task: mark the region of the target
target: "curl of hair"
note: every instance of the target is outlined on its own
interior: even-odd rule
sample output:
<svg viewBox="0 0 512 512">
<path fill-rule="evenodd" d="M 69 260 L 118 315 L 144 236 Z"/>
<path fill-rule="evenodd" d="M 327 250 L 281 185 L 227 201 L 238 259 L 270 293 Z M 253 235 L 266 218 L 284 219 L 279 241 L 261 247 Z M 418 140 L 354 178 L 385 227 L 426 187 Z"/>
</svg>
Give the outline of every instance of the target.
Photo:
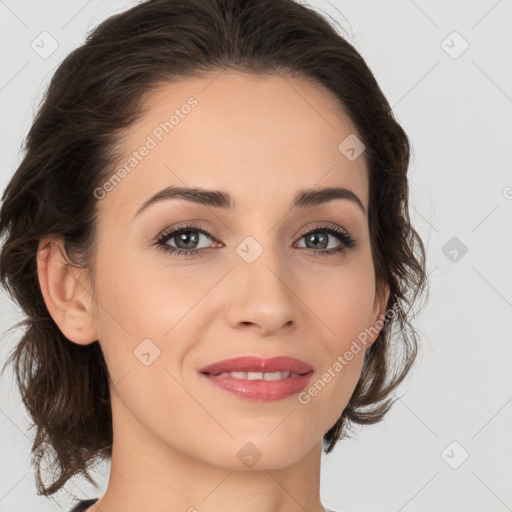
<svg viewBox="0 0 512 512">
<path fill-rule="evenodd" d="M 329 454 L 350 424 L 371 424 L 380 421 L 392 405 L 391 395 L 409 371 L 417 355 L 417 337 L 410 324 L 409 308 L 426 285 L 424 245 L 409 220 L 407 175 L 410 149 L 408 139 L 365 61 L 350 43 L 319 13 L 293 0 L 149 0 L 104 21 L 89 34 L 84 44 L 70 53 L 55 72 L 24 143 L 24 157 L 4 192 L 0 214 L 0 235 L 5 238 L 0 256 L 0 282 L 28 317 L 17 325 L 26 329 L 5 364 L 13 364 L 22 400 L 37 430 L 32 448 L 38 494 L 50 495 L 56 492 L 74 475 L 81 473 L 95 485 L 87 470 L 94 460 L 112 457 L 112 422 L 108 372 L 98 341 L 84 347 L 67 340 L 53 320 L 43 300 L 38 280 L 36 257 L 40 240 L 49 235 L 63 236 L 69 267 L 86 268 L 94 275 L 97 211 L 94 190 L 111 177 L 124 131 L 144 112 L 143 99 L 158 86 L 170 81 L 216 74 L 226 69 L 255 74 L 274 74 L 313 81 L 332 94 L 349 115 L 366 147 L 364 152 L 369 172 L 369 229 L 376 284 L 387 283 L 391 289 L 387 307 L 397 312 L 392 320 L 387 319 L 375 342 L 366 351 L 361 375 L 345 411 L 323 438 Z M 51 449 L 54 454 L 55 479 L 46 486 L 41 477 L 40 458 Z M 391 326 L 399 323 L 404 354 L 393 368 Z"/>
</svg>

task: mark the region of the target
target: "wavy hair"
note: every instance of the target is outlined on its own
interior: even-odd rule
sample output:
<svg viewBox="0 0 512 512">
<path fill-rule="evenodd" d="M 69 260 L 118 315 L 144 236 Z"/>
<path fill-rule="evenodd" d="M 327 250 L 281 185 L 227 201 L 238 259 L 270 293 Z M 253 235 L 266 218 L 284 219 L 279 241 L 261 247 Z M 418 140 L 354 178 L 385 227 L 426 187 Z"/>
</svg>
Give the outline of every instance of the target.
<svg viewBox="0 0 512 512">
<path fill-rule="evenodd" d="M 67 340 L 51 317 L 43 299 L 38 280 L 36 258 L 39 241 L 52 232 L 63 237 L 69 265 L 87 268 L 93 275 L 98 204 L 93 191 L 113 174 L 117 147 L 125 131 L 140 117 L 144 98 L 160 84 L 227 69 L 256 74 L 275 74 L 306 79 L 324 87 L 340 101 L 363 140 L 369 175 L 369 229 L 377 292 L 385 282 L 391 287 L 387 308 L 395 312 L 392 318 L 387 317 L 376 341 L 366 350 L 362 372 L 348 404 L 338 421 L 324 434 L 323 449 L 328 454 L 348 432 L 349 425 L 379 423 L 395 401 L 394 392 L 412 368 L 418 349 L 417 334 L 411 325 L 412 305 L 426 287 L 425 248 L 409 220 L 407 172 L 411 150 L 407 135 L 395 119 L 390 106 L 364 59 L 322 14 L 295 0 L 148 0 L 103 21 L 87 36 L 86 41 L 63 60 L 52 78 L 23 145 L 24 157 L 4 191 L 0 213 L 0 235 L 4 237 L 0 258 L 0 282 L 27 316 L 14 327 L 23 326 L 24 331 L 5 364 L 13 364 L 22 400 L 36 428 L 32 449 L 38 494 L 52 495 L 80 472 L 96 486 L 88 471 L 94 460 L 111 457 L 113 436 L 108 370 L 98 341 L 84 347 Z M 53 452 L 53 480 L 46 486 L 41 477 L 41 455 Z M 392 336 L 392 325 L 398 326 L 396 336 Z"/>
</svg>

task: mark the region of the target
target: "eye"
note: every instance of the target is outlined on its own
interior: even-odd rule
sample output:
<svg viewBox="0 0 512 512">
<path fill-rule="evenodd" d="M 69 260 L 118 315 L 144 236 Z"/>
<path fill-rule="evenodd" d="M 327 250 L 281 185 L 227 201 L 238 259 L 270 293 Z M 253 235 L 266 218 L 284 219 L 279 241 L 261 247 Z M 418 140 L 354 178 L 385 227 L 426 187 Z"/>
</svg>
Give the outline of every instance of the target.
<svg viewBox="0 0 512 512">
<path fill-rule="evenodd" d="M 199 226 L 186 224 L 170 230 L 159 236 L 154 245 L 168 253 L 174 254 L 178 256 L 200 256 L 212 250 L 213 247 L 197 248 L 201 238 L 214 239 L 209 232 Z M 306 232 L 301 235 L 300 239 L 305 238 L 306 242 L 306 246 L 311 254 L 315 256 L 324 256 L 345 253 L 356 245 L 356 240 L 342 228 L 331 226 L 320 226 Z M 330 250 L 325 250 L 329 245 L 329 238 L 336 238 L 340 243 L 340 245 Z M 169 244 L 170 241 L 174 241 L 176 247 Z M 315 250 L 319 248 L 323 250 Z"/>
<path fill-rule="evenodd" d="M 331 226 L 321 226 L 308 231 L 301 236 L 301 239 L 305 237 L 307 248 L 320 246 L 320 249 L 326 249 L 329 244 L 329 237 L 333 237 L 339 241 L 341 245 L 329 251 L 324 250 L 320 251 L 316 250 L 310 252 L 315 256 L 325 256 L 337 254 L 344 254 L 354 247 L 356 242 L 355 238 L 353 237 L 342 228 Z"/>
<path fill-rule="evenodd" d="M 212 249 L 210 248 L 196 249 L 196 247 L 201 237 L 204 237 L 212 239 L 212 236 L 205 230 L 195 225 L 190 225 L 186 224 L 177 228 L 174 228 L 167 232 L 165 232 L 157 239 L 156 244 L 159 248 L 169 253 L 177 254 L 177 256 L 190 254 L 201 255 Z M 169 241 L 176 241 L 178 247 L 174 247 L 168 244 Z"/>
</svg>

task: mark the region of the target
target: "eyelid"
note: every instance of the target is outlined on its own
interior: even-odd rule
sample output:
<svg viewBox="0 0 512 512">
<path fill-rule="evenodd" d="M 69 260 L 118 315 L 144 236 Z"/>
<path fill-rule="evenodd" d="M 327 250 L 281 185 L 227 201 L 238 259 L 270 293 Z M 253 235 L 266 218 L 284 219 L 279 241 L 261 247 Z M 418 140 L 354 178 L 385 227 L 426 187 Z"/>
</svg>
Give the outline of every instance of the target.
<svg viewBox="0 0 512 512">
<path fill-rule="evenodd" d="M 299 236 L 301 237 L 312 232 L 318 231 L 324 229 L 331 229 L 337 231 L 344 234 L 349 237 L 351 236 L 349 232 L 344 228 L 340 226 L 332 224 L 320 224 L 322 225 L 317 225 L 308 227 L 303 230 Z"/>
<path fill-rule="evenodd" d="M 218 242 L 218 238 L 210 228 L 205 226 L 200 223 L 192 223 L 184 222 L 186 223 L 176 225 L 165 229 L 161 232 L 155 237 L 155 241 L 163 239 L 173 232 L 191 230 L 197 231 L 209 237 Z"/>
</svg>

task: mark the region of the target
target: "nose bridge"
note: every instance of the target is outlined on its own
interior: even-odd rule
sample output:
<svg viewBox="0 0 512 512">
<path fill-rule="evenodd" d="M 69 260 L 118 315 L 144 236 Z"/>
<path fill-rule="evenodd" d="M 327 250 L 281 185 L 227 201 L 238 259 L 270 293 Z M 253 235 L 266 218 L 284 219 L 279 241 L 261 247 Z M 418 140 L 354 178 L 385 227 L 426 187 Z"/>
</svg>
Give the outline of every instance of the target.
<svg viewBox="0 0 512 512">
<path fill-rule="evenodd" d="M 272 233 L 263 236 L 259 234 L 257 239 L 249 234 L 243 241 L 236 246 L 236 252 L 238 256 L 238 260 L 236 264 L 236 269 L 243 274 L 243 278 L 249 286 L 266 289 L 270 293 L 283 292 L 283 287 L 287 289 L 284 282 L 286 279 L 286 263 L 283 258 L 284 252 L 277 242 L 273 238 Z"/>
</svg>

